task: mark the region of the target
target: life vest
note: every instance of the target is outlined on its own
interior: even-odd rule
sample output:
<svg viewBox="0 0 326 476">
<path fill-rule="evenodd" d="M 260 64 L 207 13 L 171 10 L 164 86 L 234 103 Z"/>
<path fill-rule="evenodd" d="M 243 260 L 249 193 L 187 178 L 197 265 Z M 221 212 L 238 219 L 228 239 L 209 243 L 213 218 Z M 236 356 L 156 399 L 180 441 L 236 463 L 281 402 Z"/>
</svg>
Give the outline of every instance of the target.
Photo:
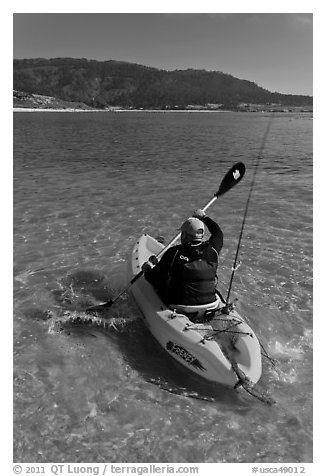
<svg viewBox="0 0 326 476">
<path fill-rule="evenodd" d="M 218 254 L 209 242 L 205 242 L 198 245 L 193 245 L 189 243 L 180 246 L 173 260 L 170 273 L 169 290 L 170 302 L 174 302 L 178 304 L 193 305 L 207 304 L 216 300 L 216 287 L 217 279 L 216 275 L 218 263 Z"/>
</svg>

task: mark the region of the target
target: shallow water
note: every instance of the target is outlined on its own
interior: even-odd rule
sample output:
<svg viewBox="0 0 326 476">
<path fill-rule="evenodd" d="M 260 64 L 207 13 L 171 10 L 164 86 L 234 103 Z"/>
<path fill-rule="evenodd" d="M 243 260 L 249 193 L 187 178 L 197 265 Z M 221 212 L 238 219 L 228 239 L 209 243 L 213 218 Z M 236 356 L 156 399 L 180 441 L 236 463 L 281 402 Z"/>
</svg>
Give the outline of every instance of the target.
<svg viewBox="0 0 326 476">
<path fill-rule="evenodd" d="M 213 196 L 227 170 L 239 159 L 246 164 L 247 172 L 242 182 L 218 200 L 208 212 L 224 230 L 225 240 L 220 260 L 220 288 L 226 293 L 255 163 L 270 116 L 262 114 L 218 113 L 14 113 L 14 462 L 176 462 L 197 463 L 312 462 L 312 116 L 305 114 L 282 114 L 274 117 L 258 170 L 240 251 L 241 265 L 235 276 L 231 298 L 238 299 L 237 308 L 249 321 L 269 355 L 277 361 L 275 367 L 264 357 L 261 385 L 277 399 L 277 406 L 267 407 L 244 392 L 207 383 L 179 368 L 158 346 L 144 326 L 136 306 L 128 292 L 112 307 L 106 317 L 118 319 L 118 328 L 102 329 L 91 324 L 75 326 L 69 318 L 85 305 L 108 299 L 121 291 L 126 284 L 126 263 L 133 243 L 144 232 L 170 240 L 184 219 Z"/>
</svg>

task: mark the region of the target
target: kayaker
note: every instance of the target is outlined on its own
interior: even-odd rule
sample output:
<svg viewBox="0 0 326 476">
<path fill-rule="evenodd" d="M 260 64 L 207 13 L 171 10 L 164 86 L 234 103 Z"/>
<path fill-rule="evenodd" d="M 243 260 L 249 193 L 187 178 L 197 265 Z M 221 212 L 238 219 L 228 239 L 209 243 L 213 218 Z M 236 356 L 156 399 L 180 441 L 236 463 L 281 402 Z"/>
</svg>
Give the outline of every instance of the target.
<svg viewBox="0 0 326 476">
<path fill-rule="evenodd" d="M 194 212 L 193 216 L 187 219 L 181 227 L 181 244 L 169 248 L 158 263 L 155 256 L 151 257 L 142 267 L 145 277 L 154 287 L 164 302 L 168 305 L 176 304 L 186 306 L 197 306 L 216 302 L 216 292 L 218 257 L 223 245 L 223 233 L 219 225 L 202 210 L 198 209 Z M 208 240 L 204 242 L 205 224 L 211 235 Z"/>
</svg>

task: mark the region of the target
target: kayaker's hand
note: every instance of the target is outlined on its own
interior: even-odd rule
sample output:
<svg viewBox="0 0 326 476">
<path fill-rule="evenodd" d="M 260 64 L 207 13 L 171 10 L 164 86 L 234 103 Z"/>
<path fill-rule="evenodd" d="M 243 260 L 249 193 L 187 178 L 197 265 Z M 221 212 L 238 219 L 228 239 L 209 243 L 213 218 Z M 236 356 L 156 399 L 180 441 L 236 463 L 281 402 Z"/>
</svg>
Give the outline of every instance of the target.
<svg viewBox="0 0 326 476">
<path fill-rule="evenodd" d="M 149 258 L 149 262 L 153 264 L 154 266 L 158 264 L 158 260 L 156 256 L 157 255 L 151 255 Z"/>
<path fill-rule="evenodd" d="M 152 269 L 158 262 L 158 260 L 155 255 L 153 255 L 149 257 L 149 260 L 142 265 L 142 268 L 141 268 L 144 273 L 150 269 Z"/>
<path fill-rule="evenodd" d="M 206 213 L 201 209 L 197 209 L 195 212 L 194 210 L 193 217 L 200 219 L 204 218 L 205 216 L 206 218 Z"/>
<path fill-rule="evenodd" d="M 144 263 L 143 264 L 141 267 L 141 268 L 144 274 L 145 272 L 145 275 L 147 271 L 153 268 L 153 265 L 148 261 Z"/>
</svg>

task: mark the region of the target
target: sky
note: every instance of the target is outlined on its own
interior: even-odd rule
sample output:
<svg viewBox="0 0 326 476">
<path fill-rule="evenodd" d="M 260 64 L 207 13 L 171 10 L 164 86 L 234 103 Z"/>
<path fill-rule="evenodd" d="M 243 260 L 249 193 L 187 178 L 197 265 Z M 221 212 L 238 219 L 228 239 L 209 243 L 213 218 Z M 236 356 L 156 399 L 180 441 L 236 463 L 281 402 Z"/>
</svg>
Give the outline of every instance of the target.
<svg viewBox="0 0 326 476">
<path fill-rule="evenodd" d="M 127 13 L 34 13 L 13 13 L 13 58 L 42 58 L 64 57 L 85 58 L 103 61 L 108 60 L 119 60 L 169 70 L 190 68 L 221 71 L 241 79 L 252 81 L 266 89 L 286 94 L 313 95 L 313 13 L 304 13 L 188 13 Z"/>
</svg>

